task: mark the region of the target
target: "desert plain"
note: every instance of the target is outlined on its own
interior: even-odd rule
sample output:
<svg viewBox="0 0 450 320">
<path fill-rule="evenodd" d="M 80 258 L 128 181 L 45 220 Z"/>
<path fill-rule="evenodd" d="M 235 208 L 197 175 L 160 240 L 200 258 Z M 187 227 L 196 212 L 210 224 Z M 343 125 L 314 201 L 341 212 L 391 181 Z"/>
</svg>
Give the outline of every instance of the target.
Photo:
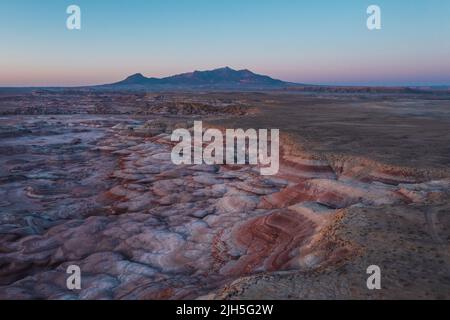
<svg viewBox="0 0 450 320">
<path fill-rule="evenodd" d="M 0 299 L 450 299 L 450 93 L 382 92 L 336 90 L 303 92 L 284 90 L 257 92 L 131 92 L 91 90 L 0 90 Z M 281 129 L 280 171 L 276 176 L 261 176 L 256 167 L 245 165 L 174 165 L 170 159 L 172 131 L 176 128 L 191 128 L 194 120 L 202 120 L 208 127 Z M 78 264 L 82 272 L 82 290 L 68 290 L 66 268 Z M 381 290 L 369 290 L 366 285 L 367 267 L 378 265 L 381 271 Z"/>
</svg>

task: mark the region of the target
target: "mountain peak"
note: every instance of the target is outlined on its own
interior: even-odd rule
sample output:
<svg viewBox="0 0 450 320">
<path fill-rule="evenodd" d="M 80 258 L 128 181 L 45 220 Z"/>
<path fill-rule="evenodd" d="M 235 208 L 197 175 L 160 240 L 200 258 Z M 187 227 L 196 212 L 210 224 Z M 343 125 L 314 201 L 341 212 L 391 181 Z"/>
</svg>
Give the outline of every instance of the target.
<svg viewBox="0 0 450 320">
<path fill-rule="evenodd" d="M 144 77 L 142 73 L 136 73 L 126 78 L 127 79 L 146 79 L 145 75 Z"/>
</svg>

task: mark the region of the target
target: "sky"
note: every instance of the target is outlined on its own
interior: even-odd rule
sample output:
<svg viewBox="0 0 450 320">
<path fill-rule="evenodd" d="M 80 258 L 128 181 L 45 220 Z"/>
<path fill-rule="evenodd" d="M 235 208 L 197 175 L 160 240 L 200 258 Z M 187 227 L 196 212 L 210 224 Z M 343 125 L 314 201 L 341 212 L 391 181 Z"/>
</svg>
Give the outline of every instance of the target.
<svg viewBox="0 0 450 320">
<path fill-rule="evenodd" d="M 261 0 L 115 0 L 0 0 L 0 86 L 70 86 L 111 83 L 135 73 L 159 77 L 197 70 L 207 70 L 227 66 L 236 69 L 247 69 L 287 81 L 316 84 L 365 85 L 450 85 L 450 1 L 445 0 Z M 369 31 L 366 25 L 368 5 L 377 4 L 381 9 L 382 30 Z M 74 4 L 81 8 L 81 30 L 66 29 L 67 7 Z"/>
</svg>

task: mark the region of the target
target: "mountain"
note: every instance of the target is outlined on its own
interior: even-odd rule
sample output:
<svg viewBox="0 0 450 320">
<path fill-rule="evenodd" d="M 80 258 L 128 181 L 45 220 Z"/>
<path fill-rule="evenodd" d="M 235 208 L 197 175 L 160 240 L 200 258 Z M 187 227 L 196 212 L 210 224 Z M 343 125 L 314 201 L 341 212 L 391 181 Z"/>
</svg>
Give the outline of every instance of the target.
<svg viewBox="0 0 450 320">
<path fill-rule="evenodd" d="M 189 73 L 185 73 L 163 78 L 148 78 L 139 73 L 129 76 L 124 80 L 119 82 L 100 86 L 104 88 L 127 89 L 220 89 L 259 89 L 284 88 L 294 84 L 271 78 L 268 76 L 256 74 L 248 70 L 234 70 L 228 67 L 207 71 L 196 71 Z"/>
</svg>

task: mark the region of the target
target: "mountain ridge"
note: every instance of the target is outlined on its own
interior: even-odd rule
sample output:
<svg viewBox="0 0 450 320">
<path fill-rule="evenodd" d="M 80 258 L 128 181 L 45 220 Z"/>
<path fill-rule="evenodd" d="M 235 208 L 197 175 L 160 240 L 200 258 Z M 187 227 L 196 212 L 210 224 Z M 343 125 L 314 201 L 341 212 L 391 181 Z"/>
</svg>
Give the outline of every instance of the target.
<svg viewBox="0 0 450 320">
<path fill-rule="evenodd" d="M 168 89 L 181 88 L 193 88 L 240 89 L 252 89 L 259 88 L 263 89 L 272 88 L 285 88 L 294 84 L 276 79 L 266 75 L 257 74 L 247 69 L 235 70 L 229 67 L 224 67 L 216 69 L 203 71 L 198 70 L 191 72 L 178 74 L 162 78 L 150 77 L 146 77 L 141 73 L 136 73 L 127 77 L 121 81 L 100 86 L 102 87 L 133 88 L 164 88 Z"/>
</svg>

